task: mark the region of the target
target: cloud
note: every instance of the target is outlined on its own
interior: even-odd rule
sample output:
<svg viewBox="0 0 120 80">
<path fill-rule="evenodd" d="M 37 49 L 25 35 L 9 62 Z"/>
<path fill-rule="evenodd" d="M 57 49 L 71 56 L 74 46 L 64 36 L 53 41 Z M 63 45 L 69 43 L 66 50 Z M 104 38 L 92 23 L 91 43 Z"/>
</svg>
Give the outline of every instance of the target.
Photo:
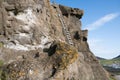
<svg viewBox="0 0 120 80">
<path fill-rule="evenodd" d="M 100 27 L 106 23 L 114 19 L 119 16 L 119 13 L 110 13 L 112 14 L 108 14 L 104 16 L 96 21 L 92 23 L 87 25 L 85 29 L 88 29 L 89 31 L 98 29 Z"/>
</svg>

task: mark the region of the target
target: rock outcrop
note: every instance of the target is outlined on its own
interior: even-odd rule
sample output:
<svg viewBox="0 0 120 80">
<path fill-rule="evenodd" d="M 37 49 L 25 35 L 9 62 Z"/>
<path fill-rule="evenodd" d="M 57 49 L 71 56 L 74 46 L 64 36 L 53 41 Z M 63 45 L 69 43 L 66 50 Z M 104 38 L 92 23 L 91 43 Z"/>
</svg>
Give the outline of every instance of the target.
<svg viewBox="0 0 120 80">
<path fill-rule="evenodd" d="M 59 6 L 59 7 L 63 15 L 68 16 L 68 15 L 75 16 L 80 19 L 81 18 L 83 14 L 83 10 L 79 10 L 78 8 L 72 8 L 60 5 Z"/>
<path fill-rule="evenodd" d="M 0 0 L 0 54 L 0 60 L 2 64 L 0 68 L 0 80 L 109 80 L 108 74 L 107 73 L 102 67 L 99 63 L 99 61 L 98 61 L 90 50 L 87 41 L 88 31 L 86 30 L 81 30 L 81 21 L 78 19 L 81 19 L 83 15 L 83 10 L 81 10 L 77 8 L 72 8 L 61 5 L 54 4 L 50 4 L 50 0 Z M 67 38 L 68 32 L 70 37 L 71 35 L 71 40 L 73 41 L 73 45 L 70 45 Z M 66 25 L 67 33 L 64 33 L 64 29 L 62 24 Z M 64 22 L 63 24 L 60 20 L 60 16 L 61 18 Z"/>
</svg>

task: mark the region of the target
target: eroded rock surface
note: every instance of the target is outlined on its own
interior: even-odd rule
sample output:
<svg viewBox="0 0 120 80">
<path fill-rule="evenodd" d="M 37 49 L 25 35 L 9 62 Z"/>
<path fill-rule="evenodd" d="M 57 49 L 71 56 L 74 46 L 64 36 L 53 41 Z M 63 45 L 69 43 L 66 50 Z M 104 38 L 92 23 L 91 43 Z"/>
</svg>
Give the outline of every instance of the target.
<svg viewBox="0 0 120 80">
<path fill-rule="evenodd" d="M 81 19 L 83 15 L 83 10 L 81 10 L 76 8 L 72 8 L 61 5 L 54 4 L 50 4 L 50 0 L 5 0 L 0 2 L 0 66 L 1 64 L 0 71 L 0 79 L 3 80 L 109 80 L 108 74 L 107 73 L 101 66 L 98 61 L 90 50 L 87 41 L 88 31 L 86 30 L 81 30 L 81 21 L 78 19 Z M 62 15 L 60 16 L 64 21 L 73 42 L 73 45 L 68 44 L 66 33 L 63 32 L 63 26 L 60 20 L 59 15 Z"/>
<path fill-rule="evenodd" d="M 66 6 L 60 5 L 59 4 L 60 10 L 61 10 L 63 15 L 67 16 L 72 15 L 70 16 L 75 16 L 80 19 L 83 15 L 84 13 L 82 12 L 84 11 L 77 8 L 71 8 Z"/>
</svg>

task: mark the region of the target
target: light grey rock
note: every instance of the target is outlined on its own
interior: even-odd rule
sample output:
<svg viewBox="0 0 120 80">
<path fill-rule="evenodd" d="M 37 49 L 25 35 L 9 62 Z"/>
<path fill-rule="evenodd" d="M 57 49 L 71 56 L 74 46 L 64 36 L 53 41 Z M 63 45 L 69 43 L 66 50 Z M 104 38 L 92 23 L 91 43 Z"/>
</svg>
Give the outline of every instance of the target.
<svg viewBox="0 0 120 80">
<path fill-rule="evenodd" d="M 72 8 L 60 5 L 55 5 L 53 4 L 51 5 L 49 0 L 4 0 L 4 1 L 0 3 L 0 43 L 2 43 L 4 47 L 0 47 L 0 58 L 4 63 L 0 69 L 1 71 L 0 76 L 1 80 L 108 80 L 109 76 L 108 74 L 102 67 L 97 60 L 94 55 L 90 50 L 87 41 L 88 31 L 86 30 L 81 30 L 81 21 L 78 19 L 82 19 L 83 11 L 76 8 Z M 64 20 L 71 37 L 74 44 L 73 46 L 69 45 L 67 41 L 66 36 L 63 32 L 63 30 L 62 25 L 58 16 L 58 14 L 62 15 L 62 16 Z"/>
</svg>

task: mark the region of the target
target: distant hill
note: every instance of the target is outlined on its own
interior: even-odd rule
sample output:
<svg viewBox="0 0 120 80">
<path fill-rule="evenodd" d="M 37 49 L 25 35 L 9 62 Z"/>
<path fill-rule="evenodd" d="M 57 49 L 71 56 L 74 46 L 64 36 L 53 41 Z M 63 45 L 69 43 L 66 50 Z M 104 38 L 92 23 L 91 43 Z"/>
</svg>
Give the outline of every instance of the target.
<svg viewBox="0 0 120 80">
<path fill-rule="evenodd" d="M 105 60 L 107 59 L 103 58 L 97 56 L 95 57 L 99 60 Z"/>
<path fill-rule="evenodd" d="M 114 74 L 120 74 L 120 55 L 112 59 L 106 59 L 98 57 L 96 58 L 99 60 L 100 60 L 101 65 L 108 71 Z"/>
<path fill-rule="evenodd" d="M 120 55 L 114 58 L 112 59 L 120 59 Z"/>
</svg>

